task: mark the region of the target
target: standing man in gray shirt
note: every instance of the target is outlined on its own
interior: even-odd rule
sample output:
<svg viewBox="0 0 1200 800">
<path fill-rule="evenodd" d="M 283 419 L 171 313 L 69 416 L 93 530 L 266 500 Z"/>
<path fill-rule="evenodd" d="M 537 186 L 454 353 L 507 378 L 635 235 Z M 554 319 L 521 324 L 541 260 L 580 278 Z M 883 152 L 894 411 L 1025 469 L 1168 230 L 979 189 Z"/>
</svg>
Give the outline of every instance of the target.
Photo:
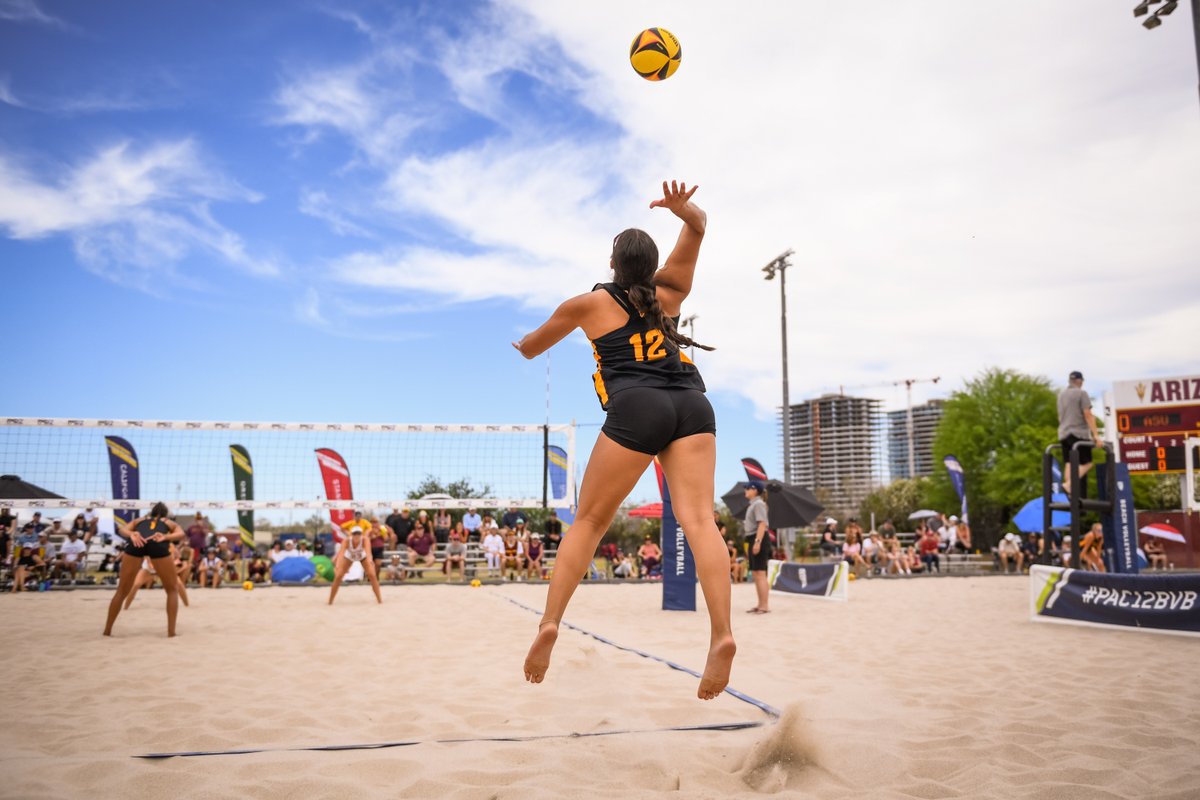
<svg viewBox="0 0 1200 800">
<path fill-rule="evenodd" d="M 1064 491 L 1069 495 L 1071 491 L 1069 463 L 1072 449 L 1077 442 L 1094 441 L 1097 447 L 1103 447 L 1103 440 L 1098 432 L 1089 395 L 1082 389 L 1083 375 L 1078 371 L 1072 371 L 1069 376 L 1069 385 L 1058 395 L 1057 406 L 1059 423 L 1058 432 L 1063 449 Z M 1092 467 L 1092 446 L 1088 445 L 1079 447 L 1079 458 L 1080 464 L 1079 475 L 1084 492 L 1086 492 L 1085 476 Z"/>
<path fill-rule="evenodd" d="M 762 614 L 769 613 L 768 602 L 769 588 L 767 578 L 768 563 L 771 553 L 771 545 L 767 535 L 768 523 L 768 508 L 763 496 L 766 486 L 760 481 L 749 481 L 745 488 L 745 496 L 749 503 L 745 515 L 743 526 L 749 557 L 749 566 L 755 585 L 757 596 L 757 605 L 747 612 Z"/>
</svg>

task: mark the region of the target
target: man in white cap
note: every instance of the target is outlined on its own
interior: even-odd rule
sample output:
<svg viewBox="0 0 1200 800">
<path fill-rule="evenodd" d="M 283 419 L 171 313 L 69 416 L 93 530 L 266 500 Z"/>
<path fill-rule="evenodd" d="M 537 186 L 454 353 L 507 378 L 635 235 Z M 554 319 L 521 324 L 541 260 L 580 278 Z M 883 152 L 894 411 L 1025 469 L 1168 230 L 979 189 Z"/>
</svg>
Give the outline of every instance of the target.
<svg viewBox="0 0 1200 800">
<path fill-rule="evenodd" d="M 1005 535 L 999 543 L 997 550 L 1005 573 L 1009 573 L 1009 561 L 1015 561 L 1017 573 L 1022 573 L 1024 564 L 1024 555 L 1022 551 L 1020 541 L 1016 535 L 1010 532 Z"/>
<path fill-rule="evenodd" d="M 955 548 L 957 541 L 957 531 L 958 517 L 955 515 L 951 515 L 939 532 L 942 542 L 944 551 L 948 553 Z"/>
</svg>

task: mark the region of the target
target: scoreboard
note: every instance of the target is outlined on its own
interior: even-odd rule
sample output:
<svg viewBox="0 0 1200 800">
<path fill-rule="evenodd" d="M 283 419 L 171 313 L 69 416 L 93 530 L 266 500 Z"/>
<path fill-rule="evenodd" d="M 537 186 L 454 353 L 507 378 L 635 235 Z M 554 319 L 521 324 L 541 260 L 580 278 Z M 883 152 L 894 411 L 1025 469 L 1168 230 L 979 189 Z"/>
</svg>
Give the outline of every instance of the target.
<svg viewBox="0 0 1200 800">
<path fill-rule="evenodd" d="M 1200 376 L 1182 376 L 1173 378 L 1144 379 L 1114 382 L 1115 414 L 1120 461 L 1127 463 L 1131 473 L 1183 473 L 1185 469 L 1185 439 L 1200 438 Z M 1200 467 L 1200 451 L 1194 457 L 1194 463 Z"/>
</svg>

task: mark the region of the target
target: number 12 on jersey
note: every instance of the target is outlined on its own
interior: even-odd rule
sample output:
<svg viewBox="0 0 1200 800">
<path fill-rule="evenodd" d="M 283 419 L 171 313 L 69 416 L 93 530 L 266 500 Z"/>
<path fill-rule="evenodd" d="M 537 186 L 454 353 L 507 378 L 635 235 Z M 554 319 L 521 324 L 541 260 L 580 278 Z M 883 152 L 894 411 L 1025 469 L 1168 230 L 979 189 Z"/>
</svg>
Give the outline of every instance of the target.
<svg viewBox="0 0 1200 800">
<path fill-rule="evenodd" d="M 638 333 L 629 338 L 629 343 L 633 346 L 635 359 L 639 362 L 656 360 L 666 357 L 667 353 L 664 347 L 665 336 L 659 329 L 651 329 L 646 332 L 644 340 L 642 334 Z"/>
</svg>

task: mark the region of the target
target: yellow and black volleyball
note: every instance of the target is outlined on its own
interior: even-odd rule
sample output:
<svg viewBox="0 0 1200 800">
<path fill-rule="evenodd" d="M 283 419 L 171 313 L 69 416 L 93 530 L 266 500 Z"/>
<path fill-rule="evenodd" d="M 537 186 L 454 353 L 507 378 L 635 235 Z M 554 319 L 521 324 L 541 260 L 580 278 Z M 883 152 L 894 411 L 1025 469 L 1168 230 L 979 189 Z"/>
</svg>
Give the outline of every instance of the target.
<svg viewBox="0 0 1200 800">
<path fill-rule="evenodd" d="M 642 78 L 652 81 L 659 81 L 667 79 L 678 69 L 681 59 L 681 47 L 676 37 L 664 28 L 654 27 L 642 31 L 634 38 L 630 51 L 630 61 L 633 68 Z"/>
</svg>

